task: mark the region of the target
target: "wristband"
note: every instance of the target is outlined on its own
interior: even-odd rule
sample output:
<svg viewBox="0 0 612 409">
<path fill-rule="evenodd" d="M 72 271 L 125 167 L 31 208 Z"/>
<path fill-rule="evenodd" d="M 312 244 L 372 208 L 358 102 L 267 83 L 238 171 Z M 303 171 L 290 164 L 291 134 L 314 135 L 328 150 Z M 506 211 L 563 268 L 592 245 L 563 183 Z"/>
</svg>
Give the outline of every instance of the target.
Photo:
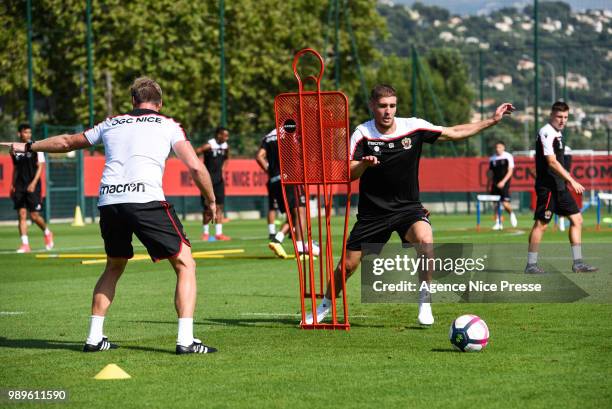
<svg viewBox="0 0 612 409">
<path fill-rule="evenodd" d="M 25 151 L 26 153 L 31 152 L 33 152 L 32 148 L 33 142 L 30 141 L 30 142 L 25 143 Z"/>
</svg>

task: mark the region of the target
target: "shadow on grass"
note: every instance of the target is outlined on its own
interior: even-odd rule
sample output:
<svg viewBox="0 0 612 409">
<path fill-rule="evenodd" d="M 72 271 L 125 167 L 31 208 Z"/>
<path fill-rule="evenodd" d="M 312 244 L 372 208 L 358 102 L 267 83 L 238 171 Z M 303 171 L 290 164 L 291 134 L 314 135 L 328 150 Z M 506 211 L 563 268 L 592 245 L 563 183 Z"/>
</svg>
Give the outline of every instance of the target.
<svg viewBox="0 0 612 409">
<path fill-rule="evenodd" d="M 27 339 L 9 339 L 5 337 L 0 337 L 0 348 L 9 348 L 32 349 L 60 349 L 78 351 L 82 351 L 84 343 L 80 342 L 57 340 Z"/>
<path fill-rule="evenodd" d="M 435 348 L 431 349 L 431 352 L 442 353 L 456 353 L 460 352 L 456 350 L 451 348 Z"/>
<path fill-rule="evenodd" d="M 243 327 L 274 328 L 279 328 L 283 327 L 299 329 L 299 318 L 290 319 L 286 318 L 274 318 L 239 318 L 235 319 L 227 318 L 210 318 L 194 322 L 194 325 L 232 326 Z M 176 325 L 176 321 L 162 321 L 141 320 L 137 321 L 129 321 L 134 323 L 157 324 L 167 324 Z M 366 325 L 358 323 L 350 323 L 351 327 L 366 328 L 384 328 L 384 325 Z"/>
</svg>

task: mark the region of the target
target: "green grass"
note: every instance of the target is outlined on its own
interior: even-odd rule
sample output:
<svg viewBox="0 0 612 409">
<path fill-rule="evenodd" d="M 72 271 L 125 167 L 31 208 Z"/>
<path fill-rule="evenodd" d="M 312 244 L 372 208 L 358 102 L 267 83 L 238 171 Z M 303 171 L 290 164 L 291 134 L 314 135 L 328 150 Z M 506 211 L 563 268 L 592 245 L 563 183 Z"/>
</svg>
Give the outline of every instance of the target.
<svg viewBox="0 0 612 409">
<path fill-rule="evenodd" d="M 77 260 L 40 260 L 31 255 L 10 254 L 19 243 L 15 227 L 0 227 L 0 388 L 39 389 L 61 388 L 69 391 L 69 402 L 44 407 L 110 408 L 255 407 L 387 407 L 424 408 L 484 407 L 488 408 L 545 407 L 592 408 L 610 407 L 612 385 L 611 308 L 610 304 L 435 304 L 436 325 L 426 330 L 416 325 L 416 304 L 360 304 L 359 278 L 348 281 L 351 331 L 307 331 L 297 328 L 299 307 L 295 261 L 274 259 L 198 260 L 198 301 L 195 334 L 207 343 L 220 348 L 220 353 L 207 356 L 178 356 L 173 355 L 177 324 L 173 304 L 175 277 L 167 263 L 131 262 L 119 284 L 117 294 L 105 324 L 105 333 L 122 348 L 94 355 L 79 352 L 87 333 L 91 292 L 101 270 L 102 265 L 81 266 Z M 523 215 L 519 231 L 474 233 L 474 216 L 433 216 L 436 241 L 526 243 L 530 216 Z M 235 240 L 223 243 L 205 243 L 198 240 L 200 227 L 196 222 L 185 224 L 195 250 L 243 247 L 248 255 L 268 256 L 265 221 L 232 221 L 223 228 Z M 456 316 L 470 312 L 485 318 L 491 330 L 491 343 L 482 354 L 454 353 L 447 339 L 449 324 Z M 97 225 L 80 228 L 54 224 L 58 252 L 102 252 Z M 127 381 L 97 381 L 91 378 L 108 363 L 116 363 L 133 377 Z M 612 229 L 594 233 L 592 213 L 586 219 L 584 243 L 612 243 Z M 552 231 L 546 234 L 546 242 L 566 242 L 566 234 Z M 42 248 L 41 232 L 30 230 L 32 248 Z"/>
</svg>

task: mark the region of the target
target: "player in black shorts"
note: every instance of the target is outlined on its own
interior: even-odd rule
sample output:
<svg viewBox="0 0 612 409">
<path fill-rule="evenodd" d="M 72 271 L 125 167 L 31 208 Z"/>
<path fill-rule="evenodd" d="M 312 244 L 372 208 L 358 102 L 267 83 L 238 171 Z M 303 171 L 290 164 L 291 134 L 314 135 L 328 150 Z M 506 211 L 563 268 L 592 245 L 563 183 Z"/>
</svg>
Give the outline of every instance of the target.
<svg viewBox="0 0 612 409">
<path fill-rule="evenodd" d="M 205 219 L 215 221 L 215 199 L 209 174 L 195 153 L 180 124 L 170 118 L 159 113 L 162 106 L 162 89 L 156 82 L 146 77 L 135 79 L 131 89 L 133 111 L 107 119 L 82 133 L 56 136 L 34 143 L 1 144 L 11 146 L 11 150 L 18 153 L 47 152 L 68 152 L 104 142 L 106 163 L 101 180 L 98 203 L 100 214 L 100 227 L 107 258 L 106 266 L 94 289 L 89 333 L 82 351 L 95 352 L 118 348 L 104 335 L 103 326 L 106 314 L 114 298 L 117 283 L 124 271 L 129 259 L 133 256 L 132 237 L 134 233 L 144 245 L 153 260 L 168 259 L 177 276 L 174 303 L 178 318 L 178 334 L 175 349 L 176 354 L 201 354 L 215 352 L 215 348 L 207 346 L 193 336 L 193 318 L 197 296 L 196 285 L 196 265 L 191 252 L 190 243 L 172 206 L 166 200 L 161 186 L 165 162 L 171 149 L 185 165 L 202 195 L 206 197 L 208 208 Z"/>
<path fill-rule="evenodd" d="M 48 228 L 40 213 L 42 209 L 41 180 L 42 173 L 44 168 L 45 158 L 43 153 L 26 152 L 28 153 L 15 153 L 10 155 L 13 163 L 13 176 L 10 194 L 14 204 L 14 208 L 18 213 L 18 227 L 21 240 L 21 245 L 17 250 L 18 253 L 27 253 L 31 251 L 27 230 L 27 212 L 29 212 L 31 220 L 35 224 L 43 231 L 46 250 L 51 250 L 54 245 L 52 232 Z M 28 124 L 22 124 L 18 126 L 18 136 L 21 142 L 26 143 L 31 142 L 32 130 Z"/>
<path fill-rule="evenodd" d="M 229 138 L 229 131 L 223 127 L 218 127 L 215 131 L 215 137 L 211 139 L 206 143 L 195 150 L 197 154 L 203 154 L 204 159 L 204 163 L 211 177 L 214 191 L 217 202 L 216 214 L 217 222 L 215 225 L 215 233 L 214 237 L 210 237 L 209 227 L 209 223 L 203 223 L 203 229 L 202 240 L 206 241 L 211 240 L 217 240 L 226 241 L 232 239 L 223 234 L 223 220 L 225 192 L 225 185 L 223 176 L 223 172 L 229 158 L 229 146 L 227 142 Z M 206 212 L 206 205 L 203 197 L 201 197 L 202 204 L 204 208 L 204 212 Z"/>
<path fill-rule="evenodd" d="M 256 161 L 261 168 L 268 173 L 268 206 L 269 212 L 279 212 L 285 214 L 286 210 L 283 195 L 282 186 L 280 178 L 280 166 L 276 128 L 262 138 L 261 144 L 256 156 Z M 290 228 L 289 224 L 285 222 L 278 233 L 272 235 L 270 225 L 269 228 L 270 237 L 269 247 L 279 258 L 287 258 L 288 256 L 282 245 L 282 243 Z M 301 212 L 302 221 L 305 217 L 305 209 L 306 195 L 300 190 L 298 190 L 298 202 L 296 202 L 296 196 L 294 188 L 287 188 L 286 193 L 289 207 L 293 213 L 294 220 L 297 220 L 297 210 Z M 296 240 L 299 253 L 304 253 L 309 250 L 303 243 L 300 229 L 296 229 Z M 313 254 L 318 255 L 320 251 L 318 244 L 313 241 Z"/>
<path fill-rule="evenodd" d="M 505 145 L 503 141 L 497 141 L 495 145 L 495 154 L 489 158 L 489 170 L 488 174 L 490 178 L 490 194 L 500 196 L 500 204 L 509 214 L 512 227 L 516 227 L 518 222 L 516 216 L 513 211 L 511 206 L 510 183 L 514 166 L 513 156 L 505 150 Z M 502 230 L 503 226 L 500 212 L 496 212 L 496 222 L 492 230 Z"/>
<path fill-rule="evenodd" d="M 386 243 L 394 232 L 398 234 L 403 242 L 426 245 L 420 247 L 427 258 L 431 256 L 433 237 L 428 211 L 420 203 L 418 176 L 420 158 L 424 143 L 430 144 L 440 140 L 456 141 L 469 137 L 500 122 L 504 116 L 515 109 L 510 103 L 501 104 L 490 119 L 474 123 L 447 127 L 435 126 L 426 121 L 416 118 L 396 118 L 397 100 L 396 91 L 388 85 L 377 85 L 371 92 L 369 106 L 374 115 L 374 119 L 358 126 L 350 139 L 351 179 L 360 179 L 358 213 L 357 220 L 348 238 L 345 265 L 347 277 L 351 275 L 359 265 L 362 257 L 362 243 Z M 419 310 L 418 319 L 421 324 L 430 325 L 435 321 L 431 312 L 430 295 L 422 291 L 419 295 Z M 317 322 L 321 322 L 331 309 L 331 286 L 327 285 L 327 293 L 317 308 Z M 342 287 L 341 267 L 335 269 L 335 287 L 339 293 Z M 431 281 L 431 271 L 420 271 L 419 276 L 422 281 Z M 305 320 L 308 325 L 314 321 L 310 313 Z"/>
<path fill-rule="evenodd" d="M 573 261 L 572 270 L 576 272 L 594 272 L 598 269 L 585 263 L 582 258 L 581 233 L 583 218 L 575 201 L 568 190 L 566 183 L 570 184 L 573 190 L 578 194 L 582 194 L 585 189 L 581 184 L 574 180 L 570 173 L 564 168 L 564 145 L 561 132 L 567 123 L 570 107 L 564 102 L 558 101 L 552 105 L 548 124 L 540 129 L 536 141 L 536 177 L 535 188 L 537 196 L 537 203 L 534 215 L 535 221 L 529 236 L 529 244 L 528 259 L 525 274 L 542 274 L 546 272 L 537 265 L 539 246 L 545 231 L 554 214 L 567 217 L 570 221 L 569 236 Z"/>
</svg>

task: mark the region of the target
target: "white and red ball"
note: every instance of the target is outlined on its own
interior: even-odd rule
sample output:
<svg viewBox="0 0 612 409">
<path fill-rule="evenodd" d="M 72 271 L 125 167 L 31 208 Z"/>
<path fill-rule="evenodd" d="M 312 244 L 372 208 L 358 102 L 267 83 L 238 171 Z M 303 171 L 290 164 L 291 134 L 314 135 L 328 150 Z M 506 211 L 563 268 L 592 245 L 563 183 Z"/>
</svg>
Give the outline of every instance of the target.
<svg viewBox="0 0 612 409">
<path fill-rule="evenodd" d="M 454 320 L 450 327 L 449 338 L 454 347 L 463 352 L 475 352 L 483 350 L 487 345 L 489 338 L 489 330 L 487 324 L 478 316 L 470 314 L 466 314 L 461 316 Z"/>
</svg>

